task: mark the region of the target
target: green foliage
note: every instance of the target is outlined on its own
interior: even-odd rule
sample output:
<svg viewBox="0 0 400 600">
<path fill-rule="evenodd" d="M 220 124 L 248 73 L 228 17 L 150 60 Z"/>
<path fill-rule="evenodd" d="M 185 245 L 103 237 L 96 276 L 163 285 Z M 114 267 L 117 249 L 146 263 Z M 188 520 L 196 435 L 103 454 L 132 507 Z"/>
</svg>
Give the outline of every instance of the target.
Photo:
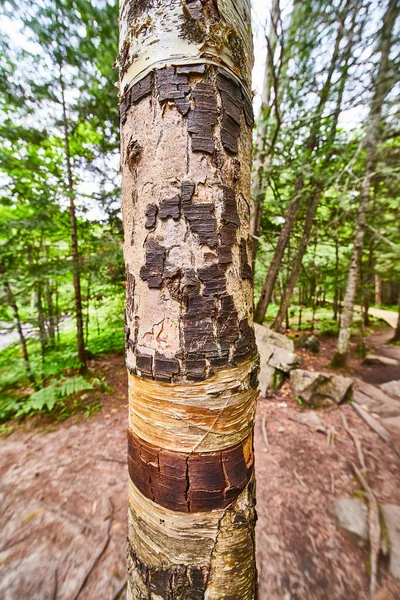
<svg viewBox="0 0 400 600">
<path fill-rule="evenodd" d="M 55 347 L 48 349 L 43 363 L 40 342 L 34 338 L 28 338 L 28 350 L 30 354 L 32 368 L 35 373 L 41 374 L 41 379 L 45 384 L 41 384 L 39 390 L 34 389 L 27 376 L 19 344 L 13 344 L 0 351 L 0 421 L 5 421 L 17 416 L 32 415 L 39 411 L 57 414 L 57 418 L 66 418 L 78 410 L 88 415 L 95 410 L 94 406 L 83 404 L 76 399 L 73 403 L 64 401 L 80 391 L 94 389 L 106 394 L 114 392 L 104 378 L 92 377 L 90 381 L 79 375 L 71 376 L 80 369 L 75 350 L 76 341 L 74 323 L 69 321 L 60 333 L 60 339 Z M 95 355 L 117 353 L 124 353 L 123 318 L 124 295 L 120 294 L 109 299 L 105 299 L 98 302 L 89 321 L 88 337 L 89 341 L 88 348 Z"/>
<path fill-rule="evenodd" d="M 28 415 L 38 411 L 42 411 L 45 407 L 50 413 L 54 408 L 58 401 L 63 402 L 63 398 L 85 390 L 93 390 L 93 385 L 81 376 L 74 377 L 60 382 L 56 381 L 46 387 L 31 394 L 27 400 L 21 405 L 16 413 L 15 417 L 19 417 L 23 415 Z"/>
</svg>

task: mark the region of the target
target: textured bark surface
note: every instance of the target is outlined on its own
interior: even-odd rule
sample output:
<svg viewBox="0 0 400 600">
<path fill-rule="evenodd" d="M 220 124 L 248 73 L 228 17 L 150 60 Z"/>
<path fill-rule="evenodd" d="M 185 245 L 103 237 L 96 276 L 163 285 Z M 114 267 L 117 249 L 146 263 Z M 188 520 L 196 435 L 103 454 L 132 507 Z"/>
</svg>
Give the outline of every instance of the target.
<svg viewBox="0 0 400 600">
<path fill-rule="evenodd" d="M 122 189 L 127 293 L 125 334 L 130 400 L 128 442 L 130 483 L 129 510 L 128 598 L 153 600 L 186 599 L 256 599 L 253 432 L 258 369 L 253 320 L 250 220 L 250 193 L 252 108 L 249 94 L 252 56 L 249 3 L 201 1 L 161 3 L 161 1 L 126 2 L 121 6 L 120 91 Z"/>
</svg>

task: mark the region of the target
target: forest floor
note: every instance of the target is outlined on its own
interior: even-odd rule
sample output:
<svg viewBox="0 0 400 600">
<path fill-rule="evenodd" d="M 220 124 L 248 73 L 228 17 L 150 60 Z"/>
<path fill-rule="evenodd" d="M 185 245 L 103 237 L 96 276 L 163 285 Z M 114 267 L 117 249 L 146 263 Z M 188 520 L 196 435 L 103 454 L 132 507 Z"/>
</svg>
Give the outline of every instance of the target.
<svg viewBox="0 0 400 600">
<path fill-rule="evenodd" d="M 102 403 L 102 409 L 88 420 L 76 415 L 61 423 L 44 417 L 18 427 L 9 437 L 1 439 L 1 525 L 3 532 L 0 544 L 0 599 L 8 600 L 116 600 L 125 583 L 127 472 L 125 459 L 127 410 L 126 376 L 123 356 L 115 355 L 90 361 L 91 374 L 106 378 L 113 391 L 107 394 L 93 393 Z M 298 404 L 288 382 L 272 397 L 259 399 L 255 435 L 258 509 L 257 542 L 260 600 L 367 600 L 369 581 L 368 549 L 357 544 L 340 529 L 330 509 L 335 498 L 353 498 L 361 493 L 350 464 L 358 460 L 353 442 L 344 430 L 341 413 L 346 415 L 349 425 L 357 431 L 366 457 L 369 483 L 380 502 L 400 504 L 400 460 L 389 446 L 364 423 L 349 404 L 317 412 L 324 426 L 335 432 L 334 443 L 327 444 L 327 436 L 317 432 L 296 420 L 305 409 Z M 353 340 L 348 374 L 375 385 L 400 378 L 399 367 L 365 365 L 355 355 L 357 340 Z M 335 348 L 335 338 L 322 338 L 320 355 L 313 355 L 304 350 L 298 350 L 303 360 L 302 368 L 327 371 Z M 380 561 L 377 600 L 400 600 L 400 585 L 388 574 L 387 565 Z M 367 340 L 376 353 L 400 360 L 400 348 L 386 344 L 393 330 L 381 327 Z M 262 431 L 262 423 L 267 417 L 268 448 Z M 400 436 L 393 430 L 393 437 L 400 450 Z"/>
</svg>

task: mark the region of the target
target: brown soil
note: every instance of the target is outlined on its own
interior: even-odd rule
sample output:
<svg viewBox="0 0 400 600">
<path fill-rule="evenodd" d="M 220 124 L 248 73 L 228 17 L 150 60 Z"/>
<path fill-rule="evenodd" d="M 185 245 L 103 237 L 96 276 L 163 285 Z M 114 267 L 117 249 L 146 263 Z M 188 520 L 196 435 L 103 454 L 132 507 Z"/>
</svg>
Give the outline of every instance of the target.
<svg viewBox="0 0 400 600">
<path fill-rule="evenodd" d="M 101 398 L 103 406 L 100 412 L 87 420 L 77 416 L 57 425 L 45 420 L 22 428 L 0 442 L 2 447 L 1 476 L 2 516 L 0 599 L 17 600 L 113 600 L 124 582 L 126 533 L 127 473 L 125 462 L 125 433 L 127 414 L 126 376 L 122 356 L 113 356 L 93 361 L 90 368 L 99 376 L 104 376 L 114 392 Z M 368 598 L 368 549 L 359 547 L 339 529 L 330 512 L 332 497 L 353 497 L 359 488 L 350 464 L 357 461 L 354 445 L 343 429 L 340 412 L 344 411 L 351 426 L 357 429 L 366 457 L 370 483 L 380 501 L 400 504 L 400 461 L 388 446 L 364 424 L 349 405 L 318 413 L 324 425 L 336 429 L 335 444 L 328 445 L 326 436 L 292 420 L 304 408 L 297 404 L 288 383 L 273 397 L 259 400 L 255 437 L 258 508 L 257 530 L 260 600 L 363 600 Z M 321 338 L 321 353 L 317 357 L 300 350 L 305 368 L 326 369 L 335 347 L 334 339 Z M 400 598 L 400 584 L 388 576 L 386 564 L 381 560 L 377 600 L 395 600 Z M 352 373 L 371 383 L 382 383 L 382 367 L 364 366 L 352 355 L 349 362 Z M 387 329 L 374 334 L 370 341 L 387 356 L 398 356 L 399 348 L 382 345 L 390 335 Z M 267 417 L 268 452 L 261 431 L 261 422 Z M 386 380 L 400 377 L 388 371 Z"/>
</svg>

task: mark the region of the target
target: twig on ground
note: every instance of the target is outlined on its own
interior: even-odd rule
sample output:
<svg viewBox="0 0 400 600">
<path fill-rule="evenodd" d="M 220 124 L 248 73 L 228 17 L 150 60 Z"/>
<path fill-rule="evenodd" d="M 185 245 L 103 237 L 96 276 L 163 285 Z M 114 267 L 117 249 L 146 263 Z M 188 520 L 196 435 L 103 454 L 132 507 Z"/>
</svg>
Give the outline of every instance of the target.
<svg viewBox="0 0 400 600">
<path fill-rule="evenodd" d="M 326 431 L 327 439 L 327 446 L 331 446 L 329 445 L 335 446 L 335 436 L 336 434 L 335 429 L 333 426 L 329 426 Z"/>
<path fill-rule="evenodd" d="M 126 580 L 123 584 L 117 591 L 114 595 L 111 600 L 119 600 L 127 585 L 127 581 Z"/>
<path fill-rule="evenodd" d="M 365 461 L 361 443 L 358 437 L 354 431 L 349 427 L 345 414 L 342 411 L 341 416 L 343 424 L 346 431 L 353 440 L 355 445 L 359 461 L 363 472 L 367 472 L 367 469 Z"/>
<path fill-rule="evenodd" d="M 294 468 L 293 473 L 293 474 L 296 479 L 303 487 L 307 489 L 307 485 L 305 484 L 303 479 L 299 476 L 296 470 Z"/>
<path fill-rule="evenodd" d="M 304 421 L 302 421 L 294 417 L 288 415 L 288 419 L 296 423 L 298 423 L 306 426 L 313 431 L 319 433 L 326 434 L 326 429 L 322 426 L 315 426 L 311 424 Z"/>
<path fill-rule="evenodd" d="M 264 443 L 265 446 L 264 451 L 268 452 L 269 450 L 269 443 L 267 431 L 266 426 L 267 416 L 266 416 L 262 418 L 261 422 L 261 426 Z"/>
<path fill-rule="evenodd" d="M 370 567 L 371 571 L 370 576 L 370 596 L 372 600 L 374 597 L 377 585 L 378 563 L 378 558 L 380 549 L 381 533 L 378 502 L 373 492 L 363 475 L 353 462 L 352 466 L 356 476 L 360 484 L 366 493 L 368 501 L 368 519 L 370 548 Z"/>
<path fill-rule="evenodd" d="M 114 462 L 120 464 L 125 465 L 127 464 L 127 460 L 123 460 L 107 457 L 101 455 L 97 455 L 94 457 L 98 460 L 109 462 Z"/>
<path fill-rule="evenodd" d="M 110 515 L 108 516 L 109 522 L 107 530 L 107 534 L 102 545 L 100 550 L 96 556 L 84 578 L 79 588 L 75 594 L 72 600 L 77 600 L 84 588 L 90 576 L 96 567 L 107 548 L 111 539 L 111 529 L 113 520 L 114 508 L 111 498 L 109 499 L 110 505 Z"/>
<path fill-rule="evenodd" d="M 330 473 L 331 481 L 331 492 L 333 496 L 335 493 L 335 477 L 333 472 Z"/>
<path fill-rule="evenodd" d="M 0 548 L 0 553 L 24 541 L 31 536 L 33 532 L 31 532 L 14 541 L 7 542 L 5 545 Z"/>
<path fill-rule="evenodd" d="M 48 504 L 44 502 L 41 502 L 41 506 L 45 509 L 60 515 L 64 518 L 68 520 L 79 527 L 82 527 L 82 534 L 88 530 L 94 532 L 94 528 L 89 522 L 74 515 L 64 510 L 52 505 Z"/>
<path fill-rule="evenodd" d="M 59 569 L 55 568 L 54 575 L 54 583 L 52 596 L 52 600 L 56 600 L 58 591 L 58 570 Z"/>
<path fill-rule="evenodd" d="M 315 540 L 311 533 L 308 532 L 308 536 L 311 542 L 312 547 L 315 554 L 318 554 L 318 551 Z"/>
</svg>

